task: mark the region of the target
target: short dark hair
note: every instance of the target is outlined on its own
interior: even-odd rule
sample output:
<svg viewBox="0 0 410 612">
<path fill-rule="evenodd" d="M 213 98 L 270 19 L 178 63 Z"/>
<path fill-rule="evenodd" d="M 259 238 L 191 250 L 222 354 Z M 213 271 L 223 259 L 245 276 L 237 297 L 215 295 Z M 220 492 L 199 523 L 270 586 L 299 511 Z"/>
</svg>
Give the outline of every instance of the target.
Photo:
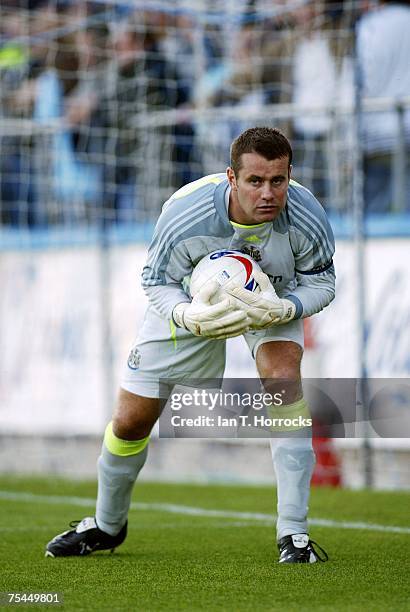
<svg viewBox="0 0 410 612">
<path fill-rule="evenodd" d="M 233 141 L 230 152 L 230 165 L 237 176 L 242 166 L 241 160 L 241 156 L 246 153 L 250 153 L 254 152 L 269 160 L 288 157 L 290 166 L 292 161 L 292 149 L 289 141 L 284 134 L 276 128 L 264 127 L 255 127 L 246 130 Z"/>
</svg>

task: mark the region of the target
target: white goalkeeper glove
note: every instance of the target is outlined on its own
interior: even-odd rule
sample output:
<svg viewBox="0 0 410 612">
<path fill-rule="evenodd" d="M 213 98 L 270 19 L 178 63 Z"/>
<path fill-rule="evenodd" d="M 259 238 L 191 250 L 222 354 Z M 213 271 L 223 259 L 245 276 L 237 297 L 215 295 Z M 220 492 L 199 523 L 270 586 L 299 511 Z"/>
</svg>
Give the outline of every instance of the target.
<svg viewBox="0 0 410 612">
<path fill-rule="evenodd" d="M 296 307 L 291 300 L 279 298 L 271 284 L 268 277 L 265 273 L 255 270 L 253 274 L 255 281 L 259 284 L 261 291 L 258 293 L 254 293 L 244 288 L 240 287 L 224 285 L 224 291 L 239 301 L 251 320 L 251 330 L 263 329 L 275 325 L 286 324 L 294 318 L 296 313 Z"/>
<path fill-rule="evenodd" d="M 218 282 L 209 282 L 194 297 L 191 303 L 186 302 L 180 303 L 175 306 L 173 310 L 173 319 L 178 326 L 186 329 L 196 336 L 200 336 L 217 339 L 224 339 L 240 335 L 250 330 L 251 321 L 244 309 L 239 307 L 230 296 L 227 296 L 217 303 L 212 305 L 210 300 L 220 289 Z"/>
</svg>

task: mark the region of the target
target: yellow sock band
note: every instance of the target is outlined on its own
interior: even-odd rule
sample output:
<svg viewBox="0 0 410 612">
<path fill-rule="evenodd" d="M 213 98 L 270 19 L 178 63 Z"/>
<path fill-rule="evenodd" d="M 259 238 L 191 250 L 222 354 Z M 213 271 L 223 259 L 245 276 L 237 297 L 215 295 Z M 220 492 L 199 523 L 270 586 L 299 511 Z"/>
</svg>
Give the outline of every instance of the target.
<svg viewBox="0 0 410 612">
<path fill-rule="evenodd" d="M 295 431 L 312 425 L 312 420 L 307 401 L 303 398 L 292 404 L 279 406 L 271 405 L 266 407 L 267 411 L 268 417 L 277 422 L 272 424 L 271 429 L 274 431 Z"/>
<path fill-rule="evenodd" d="M 149 441 L 149 436 L 140 440 L 131 441 L 120 439 L 113 432 L 111 421 L 106 428 L 104 438 L 104 442 L 106 447 L 111 454 L 124 457 L 138 454 L 144 450 Z"/>
</svg>

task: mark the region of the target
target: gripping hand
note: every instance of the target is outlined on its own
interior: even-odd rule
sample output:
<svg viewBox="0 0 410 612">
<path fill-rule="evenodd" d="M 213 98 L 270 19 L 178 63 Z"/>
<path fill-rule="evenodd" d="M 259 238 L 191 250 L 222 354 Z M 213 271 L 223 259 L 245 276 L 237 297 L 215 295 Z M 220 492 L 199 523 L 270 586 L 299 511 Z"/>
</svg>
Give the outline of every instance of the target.
<svg viewBox="0 0 410 612">
<path fill-rule="evenodd" d="M 194 297 L 191 303 L 184 302 L 176 305 L 173 311 L 173 319 L 178 326 L 186 329 L 196 336 L 201 336 L 218 339 L 223 339 L 240 335 L 244 333 L 250 329 L 251 321 L 245 310 L 236 304 L 234 299 L 228 295 L 219 302 L 215 304 L 211 304 L 211 299 L 220 289 L 219 283 L 211 282 L 205 285 Z"/>
<path fill-rule="evenodd" d="M 251 329 L 255 330 L 269 327 L 272 325 L 278 325 L 287 323 L 294 318 L 296 311 L 296 307 L 290 300 L 279 298 L 271 284 L 267 275 L 261 271 L 254 270 L 253 275 L 261 290 L 259 293 L 254 293 L 244 288 L 226 285 L 224 287 L 225 292 L 240 302 L 241 306 L 245 311 L 251 320 Z"/>
</svg>

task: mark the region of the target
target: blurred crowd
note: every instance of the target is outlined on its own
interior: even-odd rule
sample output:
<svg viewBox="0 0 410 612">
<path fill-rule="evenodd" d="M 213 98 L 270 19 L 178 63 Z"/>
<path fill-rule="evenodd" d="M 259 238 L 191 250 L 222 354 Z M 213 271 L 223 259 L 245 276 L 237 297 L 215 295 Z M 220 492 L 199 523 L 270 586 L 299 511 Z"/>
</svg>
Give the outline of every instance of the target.
<svg viewBox="0 0 410 612">
<path fill-rule="evenodd" d="M 178 187 L 207 173 L 222 171 L 227 166 L 230 140 L 251 123 L 275 124 L 286 132 L 295 148 L 294 175 L 330 209 L 342 211 L 350 208 L 355 136 L 350 112 L 332 112 L 334 105 L 353 109 L 355 92 L 354 46 L 357 38 L 364 94 L 375 97 L 410 97 L 410 77 L 401 74 L 399 86 L 394 76 L 410 58 L 410 43 L 394 28 L 410 31 L 410 7 L 404 3 L 345 2 L 268 0 L 237 2 L 231 12 L 214 10 L 217 3 L 211 1 L 209 13 L 175 9 L 178 3 L 164 2 L 159 10 L 142 10 L 139 4 L 32 0 L 2 0 L 0 17 L 0 222 L 6 225 L 43 227 L 58 224 L 145 222 L 155 220 L 162 202 Z M 410 129 L 406 108 L 374 119 L 364 116 L 365 204 L 369 212 L 389 212 L 401 209 L 410 210 L 410 186 L 406 186 L 406 158 Z M 397 12 L 391 16 L 392 32 L 383 16 L 384 38 L 377 38 L 377 17 L 382 9 Z M 377 78 L 373 64 L 379 47 L 385 60 L 377 59 Z M 387 122 L 390 139 L 383 138 L 383 126 Z M 371 132 L 378 126 L 376 143 Z M 288 112 L 292 102 L 299 111 Z M 397 195 L 397 180 L 402 188 Z"/>
</svg>

